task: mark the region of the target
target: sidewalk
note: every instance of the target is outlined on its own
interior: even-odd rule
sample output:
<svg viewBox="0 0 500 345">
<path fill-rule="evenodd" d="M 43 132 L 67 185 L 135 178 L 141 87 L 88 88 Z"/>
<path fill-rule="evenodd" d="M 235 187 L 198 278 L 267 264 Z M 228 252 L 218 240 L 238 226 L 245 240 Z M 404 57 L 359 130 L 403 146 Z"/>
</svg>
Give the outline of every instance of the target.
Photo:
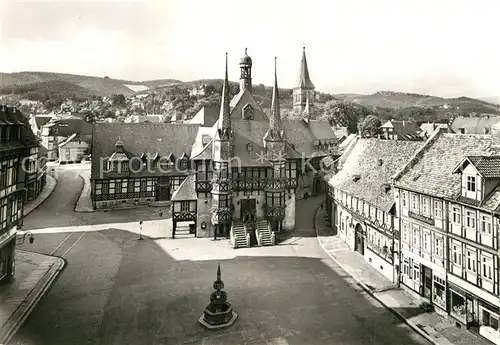
<svg viewBox="0 0 500 345">
<path fill-rule="evenodd" d="M 83 186 L 79 198 L 75 207 L 75 212 L 94 212 L 94 211 L 90 195 L 91 194 L 90 171 L 85 171 L 81 173 L 80 172 L 80 176 L 83 181 Z"/>
<path fill-rule="evenodd" d="M 17 331 L 64 267 L 65 263 L 63 259 L 59 258 L 35 253 L 16 250 L 16 270 L 13 282 L 0 286 L 0 344 L 7 344 L 10 339 Z"/>
<path fill-rule="evenodd" d="M 57 184 L 57 180 L 54 177 L 47 173 L 46 176 L 46 182 L 42 190 L 36 199 L 32 200 L 28 202 L 24 205 L 24 216 L 26 216 L 30 213 L 48 198 L 54 190 Z"/>
<path fill-rule="evenodd" d="M 383 305 L 394 313 L 406 323 L 415 331 L 434 344 L 445 345 L 492 345 L 487 340 L 464 329 L 460 329 L 455 326 L 455 322 L 434 312 L 426 312 L 419 307 L 422 300 L 413 297 L 393 284 L 366 262 L 361 255 L 349 249 L 346 243 L 339 236 L 334 236 L 332 230 L 325 224 L 325 209 L 318 209 L 314 221 L 319 243 L 334 261 L 347 273 L 354 278 L 365 291 Z"/>
</svg>

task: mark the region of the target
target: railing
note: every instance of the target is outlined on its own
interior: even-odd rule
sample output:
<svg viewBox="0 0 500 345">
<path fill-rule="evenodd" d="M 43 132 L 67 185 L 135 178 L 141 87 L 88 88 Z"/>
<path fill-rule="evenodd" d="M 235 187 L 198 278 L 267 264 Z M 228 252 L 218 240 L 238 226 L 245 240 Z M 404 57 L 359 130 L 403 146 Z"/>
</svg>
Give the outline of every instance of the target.
<svg viewBox="0 0 500 345">
<path fill-rule="evenodd" d="M 265 213 L 267 218 L 282 219 L 284 218 L 285 214 L 285 210 L 284 206 L 266 206 L 265 209 Z"/>
<path fill-rule="evenodd" d="M 196 219 L 196 212 L 190 211 L 181 211 L 179 212 L 174 212 L 173 215 L 173 219 L 177 221 L 195 221 Z"/>
<path fill-rule="evenodd" d="M 211 182 L 207 181 L 196 181 L 195 186 L 196 192 L 211 192 L 212 188 Z"/>
</svg>

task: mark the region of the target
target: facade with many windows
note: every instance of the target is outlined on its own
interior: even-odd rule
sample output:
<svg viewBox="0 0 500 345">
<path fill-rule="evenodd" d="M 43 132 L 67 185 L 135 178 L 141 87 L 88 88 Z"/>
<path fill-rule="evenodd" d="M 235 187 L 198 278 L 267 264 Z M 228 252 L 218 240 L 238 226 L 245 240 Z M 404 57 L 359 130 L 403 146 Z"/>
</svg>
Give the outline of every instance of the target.
<svg viewBox="0 0 500 345">
<path fill-rule="evenodd" d="M 394 191 L 390 184 L 392 175 L 405 164 L 422 144 L 421 142 L 405 141 L 400 142 L 376 139 L 364 139 L 358 138 L 356 143 L 341 156 L 339 163 L 340 171 L 328 179 L 330 191 L 326 199 L 326 207 L 330 221 L 336 228 L 340 237 L 344 239 L 351 249 L 360 253 L 371 265 L 388 279 L 392 281 L 397 281 L 399 266 L 398 256 L 393 254 L 397 251 L 399 236 L 399 227 L 395 217 Z"/>
<path fill-rule="evenodd" d="M 21 112 L 14 108 L 4 106 L 0 106 L 0 282 L 4 282 L 9 281 L 14 274 L 15 270 L 15 258 L 14 254 L 17 229 L 22 225 L 23 213 L 23 208 L 26 190 L 26 170 L 24 166 L 28 160 L 33 149 L 38 146 L 36 139 L 31 130 L 28 121 Z"/>
<path fill-rule="evenodd" d="M 498 238 L 500 202 L 500 132 L 493 127 L 492 133 L 487 135 L 437 133 L 430 138 L 415 157 L 395 176 L 397 215 L 400 219 L 401 233 L 401 245 L 400 252 L 401 262 L 400 283 L 406 288 L 429 300 L 434 305 L 436 310 L 449 315 L 462 324 L 498 344 L 500 340 L 498 329 L 499 307 L 499 271 Z"/>
</svg>

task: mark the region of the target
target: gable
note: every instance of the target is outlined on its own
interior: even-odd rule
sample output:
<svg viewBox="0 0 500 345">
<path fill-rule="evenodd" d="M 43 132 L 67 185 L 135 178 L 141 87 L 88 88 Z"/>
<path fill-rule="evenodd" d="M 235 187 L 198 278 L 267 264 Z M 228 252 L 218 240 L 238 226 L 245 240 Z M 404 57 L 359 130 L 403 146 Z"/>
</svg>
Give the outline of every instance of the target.
<svg viewBox="0 0 500 345">
<path fill-rule="evenodd" d="M 253 109 L 253 120 L 260 121 L 268 121 L 268 116 L 264 113 L 262 109 L 253 96 L 250 91 L 245 90 L 234 97 L 230 104 L 231 108 L 231 112 L 230 117 L 233 119 L 243 119 L 243 109 L 249 104 Z"/>
</svg>

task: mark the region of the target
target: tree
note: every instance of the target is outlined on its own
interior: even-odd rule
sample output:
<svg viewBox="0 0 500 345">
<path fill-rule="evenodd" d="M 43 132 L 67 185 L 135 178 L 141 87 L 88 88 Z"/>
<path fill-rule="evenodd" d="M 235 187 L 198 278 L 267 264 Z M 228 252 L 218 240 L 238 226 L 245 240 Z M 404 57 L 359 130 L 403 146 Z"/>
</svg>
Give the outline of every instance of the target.
<svg viewBox="0 0 500 345">
<path fill-rule="evenodd" d="M 371 137 L 376 135 L 379 129 L 382 124 L 379 118 L 373 115 L 369 115 L 364 118 L 364 120 L 358 123 L 358 130 L 359 134 L 363 137 Z"/>
<path fill-rule="evenodd" d="M 111 96 L 112 104 L 117 106 L 121 106 L 125 105 L 126 101 L 126 99 L 124 95 L 120 93 L 121 94 L 114 94 Z"/>
<path fill-rule="evenodd" d="M 328 121 L 332 126 L 347 127 L 348 133 L 355 133 L 357 129 L 358 118 L 359 119 L 367 115 L 368 111 L 367 109 L 359 105 L 350 102 L 342 101 L 327 101 L 324 106 L 324 111 L 322 115 L 318 116 L 318 120 Z"/>
</svg>

